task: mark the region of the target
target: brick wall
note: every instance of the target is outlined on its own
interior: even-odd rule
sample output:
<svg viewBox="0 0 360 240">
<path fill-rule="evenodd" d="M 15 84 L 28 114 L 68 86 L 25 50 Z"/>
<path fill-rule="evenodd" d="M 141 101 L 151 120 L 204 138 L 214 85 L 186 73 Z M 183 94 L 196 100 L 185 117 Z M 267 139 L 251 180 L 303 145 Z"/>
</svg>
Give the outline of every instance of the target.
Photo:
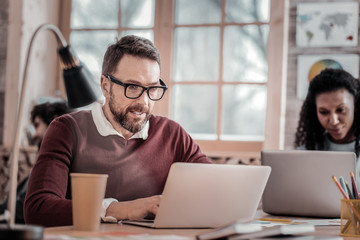
<svg viewBox="0 0 360 240">
<path fill-rule="evenodd" d="M 6 67 L 6 58 L 7 40 L 8 18 L 8 12 L 9 0 L 1 0 L 0 3 L 0 63 L 0 146 L 3 142 L 3 138 L 4 116 L 5 89 Z M 8 173 L 7 158 L 8 160 L 7 154 L 4 154 L 4 150 L 0 150 L 0 203 L 4 200 L 8 187 L 7 187 L 8 177 Z"/>
<path fill-rule="evenodd" d="M 3 90 L 1 91 L 0 89 L 0 146 L 3 142 L 2 141 L 3 137 L 3 133 L 4 119 L 4 109 L 5 95 L 5 91 Z M 0 68 L 1 69 L 1 66 Z M 1 73 L 1 70 L 0 71 Z"/>
<path fill-rule="evenodd" d="M 8 149 L 2 148 L 0 146 L 0 203 L 6 200 L 9 190 L 10 168 L 9 153 Z M 21 149 L 19 156 L 18 177 L 18 184 L 29 175 L 32 168 L 36 161 L 37 151 L 37 147 L 30 147 Z"/>
<path fill-rule="evenodd" d="M 6 67 L 6 58 L 7 40 L 8 18 L 8 7 L 9 5 L 8 0 L 1 0 L 0 3 L 0 58 L 0 146 L 3 142 L 3 138 L 4 114 L 4 103 L 5 87 Z"/>
</svg>

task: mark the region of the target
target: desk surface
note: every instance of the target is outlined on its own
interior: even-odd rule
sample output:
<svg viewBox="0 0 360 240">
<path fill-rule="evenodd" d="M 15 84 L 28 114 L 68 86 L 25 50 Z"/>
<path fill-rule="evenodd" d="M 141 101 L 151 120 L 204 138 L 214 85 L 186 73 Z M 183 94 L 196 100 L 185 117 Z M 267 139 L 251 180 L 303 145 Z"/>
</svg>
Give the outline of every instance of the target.
<svg viewBox="0 0 360 240">
<path fill-rule="evenodd" d="M 45 240 L 47 239 L 47 236 L 62 234 L 77 237 L 87 237 L 103 235 L 105 233 L 117 233 L 117 235 L 125 234 L 123 235 L 132 234 L 139 234 L 162 235 L 176 235 L 180 236 L 189 237 L 189 239 L 194 239 L 197 234 L 209 231 L 209 229 L 153 229 L 122 224 L 101 224 L 99 232 L 94 233 L 88 232 L 74 231 L 73 226 L 69 226 L 48 228 L 45 229 Z M 306 235 L 333 236 L 339 236 L 340 230 L 340 226 L 316 226 L 316 231 L 312 233 L 308 234 L 303 234 Z M 261 211 L 256 213 L 256 217 L 280 218 L 282 219 L 285 217 L 279 217 L 265 214 Z M 346 240 L 359 239 L 354 237 L 342 237 Z M 291 219 L 307 219 L 305 218 L 295 218 L 291 217 Z"/>
</svg>

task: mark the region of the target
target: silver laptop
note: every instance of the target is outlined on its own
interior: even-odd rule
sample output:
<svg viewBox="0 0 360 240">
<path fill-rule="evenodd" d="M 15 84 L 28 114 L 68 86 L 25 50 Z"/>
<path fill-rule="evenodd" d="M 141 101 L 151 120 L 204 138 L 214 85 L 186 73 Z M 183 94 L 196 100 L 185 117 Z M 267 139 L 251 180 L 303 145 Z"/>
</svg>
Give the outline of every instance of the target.
<svg viewBox="0 0 360 240">
<path fill-rule="evenodd" d="M 271 170 L 269 166 L 255 166 L 212 164 L 190 163 L 174 163 L 171 167 L 164 189 L 160 205 L 156 216 L 153 222 L 123 221 L 123 223 L 132 224 L 155 228 L 213 228 L 231 223 L 237 220 L 244 221 L 249 221 L 253 219 L 255 214 Z"/>
<path fill-rule="evenodd" d="M 336 218 L 340 218 L 340 200 L 342 196 L 339 190 L 332 179 L 332 175 L 338 177 L 343 176 L 346 181 L 351 185 L 350 176 L 350 172 L 355 172 L 355 167 L 356 157 L 354 153 L 350 152 L 317 151 L 297 150 L 262 150 L 261 155 L 262 165 L 270 166 L 272 170 L 268 183 L 264 191 L 263 198 L 263 211 L 275 215 L 286 215 L 295 216 Z"/>
</svg>

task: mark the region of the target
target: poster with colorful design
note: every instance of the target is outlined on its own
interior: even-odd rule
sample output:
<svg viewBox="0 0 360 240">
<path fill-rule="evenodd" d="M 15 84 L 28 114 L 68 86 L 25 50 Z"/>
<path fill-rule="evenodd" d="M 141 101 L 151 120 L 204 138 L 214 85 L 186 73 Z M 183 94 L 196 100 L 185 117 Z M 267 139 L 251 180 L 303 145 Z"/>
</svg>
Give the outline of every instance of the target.
<svg viewBox="0 0 360 240">
<path fill-rule="evenodd" d="M 296 31 L 296 44 L 300 47 L 324 47 L 347 46 L 357 46 L 358 42 L 358 2 L 344 2 L 313 3 L 298 3 L 297 6 Z"/>
<path fill-rule="evenodd" d="M 358 78 L 359 72 L 359 55 L 355 54 L 327 54 L 325 55 L 299 55 L 297 61 L 298 61 L 297 78 L 297 88 L 296 90 L 297 94 L 297 98 L 302 100 L 305 99 L 310 81 L 325 68 L 332 68 L 343 69 L 351 74 L 356 78 Z"/>
</svg>

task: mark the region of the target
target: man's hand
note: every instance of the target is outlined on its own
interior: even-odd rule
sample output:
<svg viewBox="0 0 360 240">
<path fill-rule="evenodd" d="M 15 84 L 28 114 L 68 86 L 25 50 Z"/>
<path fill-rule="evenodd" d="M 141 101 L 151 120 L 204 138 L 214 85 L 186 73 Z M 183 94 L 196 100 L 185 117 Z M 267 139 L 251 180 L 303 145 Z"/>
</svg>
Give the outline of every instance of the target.
<svg viewBox="0 0 360 240">
<path fill-rule="evenodd" d="M 107 209 L 105 216 L 110 216 L 114 217 L 119 220 L 125 220 L 123 219 L 134 220 L 140 220 L 150 215 L 156 215 L 161 199 L 161 195 L 155 195 L 155 196 L 144 198 L 137 199 L 132 201 L 120 202 L 115 202 L 111 203 Z"/>
</svg>

